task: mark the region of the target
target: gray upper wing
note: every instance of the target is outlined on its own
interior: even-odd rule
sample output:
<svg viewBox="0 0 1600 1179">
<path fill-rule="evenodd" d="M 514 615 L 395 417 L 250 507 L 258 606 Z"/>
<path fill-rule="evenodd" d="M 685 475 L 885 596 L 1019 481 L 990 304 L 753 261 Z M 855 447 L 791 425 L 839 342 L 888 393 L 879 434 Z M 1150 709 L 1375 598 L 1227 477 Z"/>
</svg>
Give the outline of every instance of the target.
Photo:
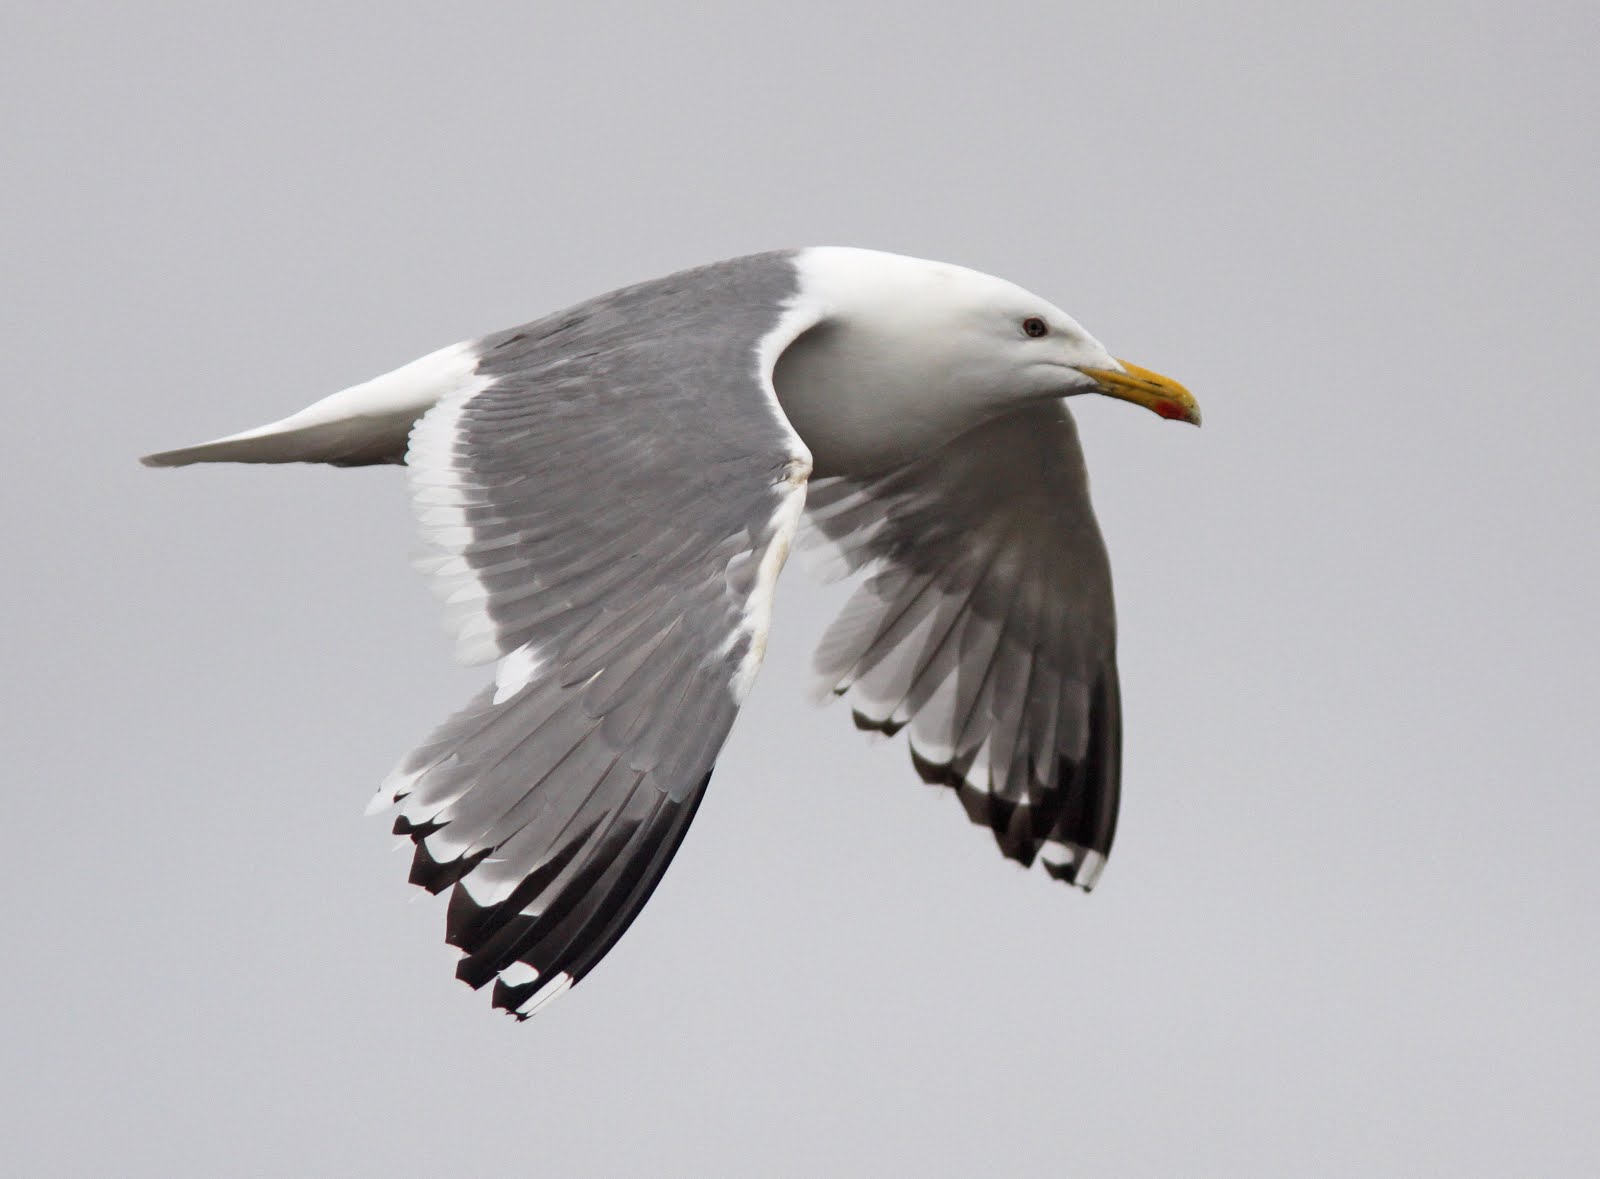
<svg viewBox="0 0 1600 1179">
<path fill-rule="evenodd" d="M 851 700 L 858 726 L 892 733 L 909 724 L 913 763 L 925 779 L 954 787 L 973 821 L 990 827 L 1004 854 L 1028 865 L 1038 857 L 1053 876 L 1091 888 L 1112 845 L 1119 797 L 1120 727 L 1113 600 L 1107 555 L 1090 505 L 1085 469 L 1074 423 L 1063 402 L 1054 402 L 991 421 L 908 466 L 869 479 L 821 478 L 812 483 L 807 514 L 865 579 L 818 649 L 817 666 L 830 688 Z"/>
<path fill-rule="evenodd" d="M 413 432 L 407 460 L 431 570 L 464 659 L 499 660 L 495 682 L 401 764 L 376 801 L 400 804 L 396 828 L 416 842 L 412 880 L 436 892 L 453 886 L 446 938 L 464 952 L 457 974 L 476 987 L 495 979 L 494 1004 L 524 1015 L 583 976 L 624 930 L 652 891 L 682 837 L 763 650 L 772 590 L 803 505 L 810 458 L 771 397 L 770 359 L 803 324 L 784 312 L 795 281 L 786 255 L 740 259 L 635 287 L 480 342 L 476 381 L 429 412 Z"/>
</svg>

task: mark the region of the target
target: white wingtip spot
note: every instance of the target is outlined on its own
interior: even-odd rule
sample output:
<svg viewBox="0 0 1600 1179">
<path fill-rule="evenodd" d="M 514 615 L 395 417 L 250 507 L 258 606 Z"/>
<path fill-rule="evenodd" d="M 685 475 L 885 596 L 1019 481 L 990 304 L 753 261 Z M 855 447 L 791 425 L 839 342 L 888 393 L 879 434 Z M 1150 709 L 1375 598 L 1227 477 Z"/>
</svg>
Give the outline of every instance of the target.
<svg viewBox="0 0 1600 1179">
<path fill-rule="evenodd" d="M 1083 859 L 1075 880 L 1078 885 L 1087 890 L 1095 887 L 1106 863 L 1106 857 L 1101 853 L 1091 850 L 1084 850 Z"/>
<path fill-rule="evenodd" d="M 539 976 L 539 971 L 529 964 L 524 962 L 518 961 L 500 970 L 498 974 L 499 980 L 509 987 L 519 987 L 528 985 L 536 981 Z"/>
<path fill-rule="evenodd" d="M 570 974 L 563 972 L 558 974 L 536 992 L 516 1012 L 523 1017 L 531 1016 L 572 987 L 574 980 Z"/>
<path fill-rule="evenodd" d="M 458 884 L 476 905 L 485 908 L 501 904 L 511 896 L 526 877 L 526 872 L 509 870 L 503 861 L 492 856 L 487 858 L 472 871 L 463 876 Z"/>
<path fill-rule="evenodd" d="M 1078 859 L 1079 849 L 1074 845 L 1066 844 L 1054 841 L 1046 841 L 1040 846 L 1039 857 L 1041 861 L 1053 867 L 1064 867 L 1072 864 Z"/>
<path fill-rule="evenodd" d="M 1049 840 L 1040 846 L 1039 860 L 1050 867 L 1059 869 L 1076 865 L 1073 881 L 1077 886 L 1089 891 L 1095 886 L 1106 862 L 1106 857 L 1099 852 L 1073 844 Z"/>
</svg>

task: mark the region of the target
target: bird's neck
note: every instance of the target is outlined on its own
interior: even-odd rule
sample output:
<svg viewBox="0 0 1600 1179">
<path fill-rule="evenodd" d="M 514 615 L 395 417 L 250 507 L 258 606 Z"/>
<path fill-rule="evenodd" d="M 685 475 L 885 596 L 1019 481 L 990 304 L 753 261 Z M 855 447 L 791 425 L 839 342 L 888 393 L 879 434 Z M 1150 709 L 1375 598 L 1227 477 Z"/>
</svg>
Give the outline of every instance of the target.
<svg viewBox="0 0 1600 1179">
<path fill-rule="evenodd" d="M 778 358 L 773 377 L 777 398 L 788 419 L 812 453 L 815 476 L 859 476 L 893 468 L 930 451 L 995 414 L 979 400 L 939 392 L 950 380 L 948 372 L 887 355 L 880 343 L 845 326 L 827 322 L 799 338 Z"/>
</svg>

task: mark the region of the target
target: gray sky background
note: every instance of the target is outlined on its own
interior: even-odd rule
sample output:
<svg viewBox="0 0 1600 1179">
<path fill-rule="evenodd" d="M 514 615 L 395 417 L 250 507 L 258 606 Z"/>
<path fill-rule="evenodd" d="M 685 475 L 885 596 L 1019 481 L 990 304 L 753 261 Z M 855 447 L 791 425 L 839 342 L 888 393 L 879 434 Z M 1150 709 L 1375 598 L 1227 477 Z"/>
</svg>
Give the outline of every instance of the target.
<svg viewBox="0 0 1600 1179">
<path fill-rule="evenodd" d="M 968 5 L 8 5 L 4 16 L 0 303 L 7 430 L 6 839 L 0 1125 L 7 1172 L 32 1175 L 725 1174 L 1413 1175 L 1592 1174 L 1600 1162 L 1595 748 L 1600 402 L 1595 386 L 1600 16 L 1593 4 L 1037 4 Z M 1067 308 L 1117 353 L 1186 381 L 1206 410 L 1200 433 L 1105 400 L 1079 412 L 1118 582 L 1128 750 L 1120 841 L 1092 898 L 1005 864 L 954 803 L 917 783 L 898 742 L 872 747 L 841 712 L 807 706 L 809 649 L 838 599 L 790 567 L 771 654 L 684 850 L 641 919 L 586 984 L 520 1028 L 452 979 L 441 905 L 413 898 L 385 827 L 360 812 L 384 772 L 485 677 L 453 667 L 425 584 L 409 570 L 412 524 L 399 470 L 139 469 L 136 455 L 257 424 L 442 345 L 525 320 L 628 281 L 762 247 L 861 244 L 960 262 L 1019 281 Z"/>
</svg>

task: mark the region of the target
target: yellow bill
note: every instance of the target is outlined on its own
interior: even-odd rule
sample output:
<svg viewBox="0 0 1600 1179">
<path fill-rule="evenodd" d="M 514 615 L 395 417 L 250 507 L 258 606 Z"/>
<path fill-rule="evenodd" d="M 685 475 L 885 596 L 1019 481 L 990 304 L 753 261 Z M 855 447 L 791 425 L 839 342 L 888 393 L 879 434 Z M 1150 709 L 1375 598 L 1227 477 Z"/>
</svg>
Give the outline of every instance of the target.
<svg viewBox="0 0 1600 1179">
<path fill-rule="evenodd" d="M 1119 359 L 1125 371 L 1121 372 L 1107 369 L 1086 369 L 1080 370 L 1096 381 L 1103 393 L 1144 407 L 1167 419 L 1183 421 L 1200 426 L 1201 414 L 1196 400 L 1185 387 L 1170 378 Z"/>
</svg>

